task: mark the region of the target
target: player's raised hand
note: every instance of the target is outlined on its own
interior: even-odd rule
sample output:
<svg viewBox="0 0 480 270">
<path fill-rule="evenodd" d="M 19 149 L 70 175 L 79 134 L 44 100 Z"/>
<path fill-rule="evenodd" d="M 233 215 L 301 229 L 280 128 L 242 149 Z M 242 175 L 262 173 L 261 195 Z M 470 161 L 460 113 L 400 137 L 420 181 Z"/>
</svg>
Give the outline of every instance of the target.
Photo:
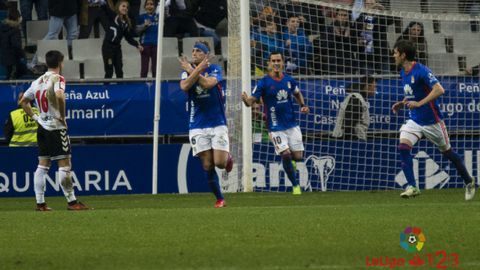
<svg viewBox="0 0 480 270">
<path fill-rule="evenodd" d="M 193 68 L 191 64 L 190 64 L 185 56 L 182 56 L 178 58 L 180 64 L 183 70 L 187 71 L 186 72 L 190 74 L 193 70 Z"/>
<path fill-rule="evenodd" d="M 203 71 L 204 70 L 210 65 L 210 57 L 206 57 L 198 64 L 197 68 L 198 68 Z"/>
<path fill-rule="evenodd" d="M 300 112 L 307 114 L 311 111 L 310 110 L 308 106 L 303 106 L 300 108 Z"/>
</svg>

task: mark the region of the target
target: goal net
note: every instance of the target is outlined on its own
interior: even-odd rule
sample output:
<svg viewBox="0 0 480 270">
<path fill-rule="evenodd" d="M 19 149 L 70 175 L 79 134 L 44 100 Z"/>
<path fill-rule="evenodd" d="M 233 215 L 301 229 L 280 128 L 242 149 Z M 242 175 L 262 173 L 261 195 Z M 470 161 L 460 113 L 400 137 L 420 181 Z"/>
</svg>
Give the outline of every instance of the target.
<svg viewBox="0 0 480 270">
<path fill-rule="evenodd" d="M 228 67 L 227 71 L 228 115 L 234 155 L 237 159 L 236 168 L 224 181 L 224 189 L 231 191 L 243 190 L 244 177 L 242 173 L 243 164 L 241 158 L 244 147 L 253 147 L 252 178 L 254 191 L 289 191 L 292 187 L 283 170 L 280 157 L 275 155 L 274 147 L 269 140 L 262 105 L 251 109 L 252 126 L 250 143 L 242 140 L 242 109 L 240 93 L 249 89 L 241 84 L 241 40 L 248 37 L 250 45 L 250 71 L 253 87 L 260 78 L 268 73 L 268 58 L 271 51 L 281 51 L 285 56 L 286 73 L 294 76 L 311 112 L 307 115 L 298 113 L 297 120 L 302 131 L 305 148 L 304 159 L 296 164 L 297 174 L 303 189 L 308 191 L 401 189 L 407 184 L 401 169 L 397 150 L 400 126 L 408 119 L 407 109 L 396 115 L 391 112 L 392 104 L 403 99 L 404 92 L 392 54 L 393 46 L 398 39 L 408 39 L 417 46 L 417 61 L 429 66 L 447 92 L 439 99 L 453 149 L 464 159 L 467 168 L 478 182 L 480 167 L 480 91 L 478 69 L 480 36 L 478 18 L 480 7 L 475 1 L 370 0 L 356 1 L 250 1 L 249 21 L 250 37 L 240 36 L 239 1 L 231 0 L 229 6 Z M 413 148 L 415 178 L 421 189 L 463 187 L 463 182 L 449 162 L 432 143 L 423 138 Z M 374 91 L 369 93 L 363 85 L 372 77 L 376 83 Z M 296 104 L 295 111 L 300 112 Z"/>
</svg>

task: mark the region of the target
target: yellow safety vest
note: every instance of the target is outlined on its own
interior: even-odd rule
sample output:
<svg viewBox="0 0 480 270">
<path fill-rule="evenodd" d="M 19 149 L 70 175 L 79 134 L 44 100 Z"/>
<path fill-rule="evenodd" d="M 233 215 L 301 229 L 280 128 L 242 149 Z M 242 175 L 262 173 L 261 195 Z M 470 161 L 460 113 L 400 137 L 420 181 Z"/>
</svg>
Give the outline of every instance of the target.
<svg viewBox="0 0 480 270">
<path fill-rule="evenodd" d="M 37 124 L 35 120 L 28 116 L 22 108 L 20 108 L 15 110 L 10 113 L 14 129 L 14 132 L 9 145 L 10 147 L 37 146 Z M 34 107 L 32 109 L 34 113 L 38 114 L 38 109 Z"/>
</svg>

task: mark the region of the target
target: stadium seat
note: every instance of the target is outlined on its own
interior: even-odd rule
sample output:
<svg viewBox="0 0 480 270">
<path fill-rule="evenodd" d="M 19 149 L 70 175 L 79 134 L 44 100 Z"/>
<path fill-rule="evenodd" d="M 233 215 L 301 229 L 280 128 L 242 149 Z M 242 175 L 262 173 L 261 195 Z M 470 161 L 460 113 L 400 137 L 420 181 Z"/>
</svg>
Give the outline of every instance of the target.
<svg viewBox="0 0 480 270">
<path fill-rule="evenodd" d="M 137 50 L 137 55 L 129 55 L 128 57 L 124 57 L 123 60 L 123 66 L 124 78 L 140 78 L 140 76 L 141 60 L 140 55 Z"/>
<path fill-rule="evenodd" d="M 393 0 L 390 2 L 391 6 L 391 10 L 396 11 L 407 11 L 411 12 L 413 9 L 413 11 L 417 11 L 421 10 L 420 5 L 420 0 Z"/>
<path fill-rule="evenodd" d="M 70 80 L 77 80 L 81 78 L 80 69 L 80 63 L 82 62 L 75 60 L 66 60 L 65 62 L 64 60 L 64 65 L 62 70 L 62 74 L 68 82 L 69 79 Z"/>
<path fill-rule="evenodd" d="M 426 37 L 428 48 L 428 52 L 431 53 L 447 53 L 446 49 L 445 40 L 445 36 L 440 34 L 430 34 L 426 36 Z"/>
<path fill-rule="evenodd" d="M 458 75 L 459 71 L 459 62 L 458 55 L 451 53 L 429 53 L 428 65 L 436 75 Z"/>
<path fill-rule="evenodd" d="M 440 29 L 441 33 L 452 35 L 454 35 L 458 33 L 467 33 L 471 35 L 475 35 L 471 33 L 470 22 L 468 21 L 440 21 Z"/>
<path fill-rule="evenodd" d="M 26 45 L 34 45 L 36 44 L 38 40 L 42 40 L 48 32 L 48 28 L 49 22 L 48 20 L 38 20 L 34 21 L 27 21 L 26 24 Z"/>
<path fill-rule="evenodd" d="M 194 45 L 198 40 L 207 41 L 211 49 L 211 52 L 213 52 L 213 38 L 211 37 L 186 37 L 188 38 L 183 38 L 183 42 L 182 51 L 185 56 L 190 60 L 191 60 L 191 52 Z"/>
<path fill-rule="evenodd" d="M 68 59 L 68 47 L 67 40 L 38 40 L 37 43 L 37 50 L 36 55 L 37 53 L 38 61 L 41 63 L 45 63 L 45 53 L 51 50 L 57 50 L 61 52 L 65 57 L 65 59 Z"/>
<path fill-rule="evenodd" d="M 177 38 L 168 38 L 164 37 L 162 40 L 162 55 L 165 57 L 179 57 L 178 42 Z"/>
<path fill-rule="evenodd" d="M 476 53 L 472 53 L 474 54 L 466 54 L 466 63 L 467 67 L 470 67 L 475 66 L 480 64 L 480 54 Z"/>
<path fill-rule="evenodd" d="M 387 32 L 387 40 L 389 44 L 389 47 L 392 48 L 393 48 L 395 44 L 397 39 L 400 35 L 401 34 L 397 34 L 393 32 L 388 31 L 390 32 Z"/>
<path fill-rule="evenodd" d="M 162 80 L 177 80 L 180 78 L 181 70 L 182 72 L 178 59 L 178 57 L 174 56 L 176 57 L 163 57 L 162 60 Z"/>
<path fill-rule="evenodd" d="M 124 59 L 128 57 L 135 57 L 140 56 L 140 53 L 138 49 L 130 44 L 124 39 L 122 39 L 121 46 L 123 57 Z"/>
<path fill-rule="evenodd" d="M 84 65 L 84 78 L 87 79 L 95 79 L 104 78 L 105 75 L 104 66 L 103 60 L 101 56 L 97 56 L 99 57 L 87 59 L 83 61 Z"/>
<path fill-rule="evenodd" d="M 453 45 L 454 51 L 455 53 L 464 54 L 469 54 L 478 53 L 478 47 L 480 43 L 480 35 L 477 33 L 454 32 L 453 37 Z"/>
<path fill-rule="evenodd" d="M 72 41 L 72 52 L 73 60 L 77 60 L 82 61 L 86 59 L 95 58 L 101 57 L 102 52 L 101 51 L 103 40 L 104 39 L 76 39 Z"/>
</svg>

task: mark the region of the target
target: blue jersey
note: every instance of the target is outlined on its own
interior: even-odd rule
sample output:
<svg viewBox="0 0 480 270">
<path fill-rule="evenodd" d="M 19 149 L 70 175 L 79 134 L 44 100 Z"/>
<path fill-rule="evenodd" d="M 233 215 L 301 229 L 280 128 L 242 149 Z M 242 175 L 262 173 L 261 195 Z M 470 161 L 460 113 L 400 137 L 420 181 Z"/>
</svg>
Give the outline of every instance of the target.
<svg viewBox="0 0 480 270">
<path fill-rule="evenodd" d="M 283 73 L 281 79 L 275 79 L 268 75 L 264 76 L 258 83 L 252 92 L 252 96 L 258 99 L 262 98 L 263 100 L 265 113 L 267 117 L 268 131 L 282 131 L 297 126 L 295 114 L 293 108 L 292 95 L 299 92 L 297 82 L 290 76 Z"/>
<path fill-rule="evenodd" d="M 137 25 L 143 25 L 146 20 L 149 20 L 151 23 L 151 25 L 145 29 L 145 31 L 141 34 L 140 39 L 140 43 L 143 45 L 157 45 L 158 29 L 158 14 L 155 13 L 151 15 L 147 14 L 149 13 L 145 13 L 138 16 Z"/>
<path fill-rule="evenodd" d="M 218 65 L 212 64 L 200 75 L 207 77 L 215 77 L 219 83 L 210 89 L 204 89 L 196 82 L 188 91 L 189 128 L 190 129 L 209 128 L 227 124 L 225 113 L 225 94 L 220 83 L 222 79 L 221 69 Z M 184 80 L 189 76 L 185 70 L 181 75 L 181 79 Z"/>
<path fill-rule="evenodd" d="M 400 72 L 401 77 L 404 88 L 405 98 L 418 102 L 425 98 L 431 91 L 433 86 L 439 82 L 430 69 L 418 62 L 414 62 L 412 67 L 407 73 L 403 68 Z M 442 114 L 439 108 L 438 98 L 422 106 L 409 111 L 410 119 L 420 125 L 429 125 L 434 124 L 442 120 L 443 118 Z"/>
</svg>

